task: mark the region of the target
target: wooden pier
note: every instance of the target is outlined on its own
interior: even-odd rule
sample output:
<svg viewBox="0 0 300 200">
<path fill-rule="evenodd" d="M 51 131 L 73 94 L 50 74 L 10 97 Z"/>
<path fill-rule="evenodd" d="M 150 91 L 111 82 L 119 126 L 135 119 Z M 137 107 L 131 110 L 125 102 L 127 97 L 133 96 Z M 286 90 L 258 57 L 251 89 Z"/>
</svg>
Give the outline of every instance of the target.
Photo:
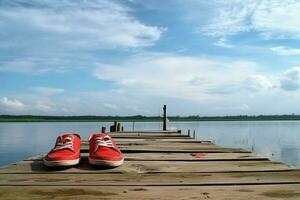
<svg viewBox="0 0 300 200">
<path fill-rule="evenodd" d="M 82 148 L 82 158 L 79 165 L 68 169 L 50 169 L 43 166 L 42 156 L 33 157 L 5 167 L 0 169 L 0 199 L 117 199 L 128 199 L 132 200 L 139 199 L 157 200 L 162 199 L 182 200 L 195 199 L 267 199 L 300 199 L 300 170 L 279 162 L 274 162 L 242 149 L 234 148 L 225 148 L 214 144 L 209 141 L 197 141 L 189 137 L 176 132 L 160 131 L 153 132 L 127 132 L 111 134 L 118 144 L 125 157 L 125 161 L 122 166 L 115 168 L 100 168 L 90 166 L 87 161 L 88 143 L 83 141 Z"/>
</svg>

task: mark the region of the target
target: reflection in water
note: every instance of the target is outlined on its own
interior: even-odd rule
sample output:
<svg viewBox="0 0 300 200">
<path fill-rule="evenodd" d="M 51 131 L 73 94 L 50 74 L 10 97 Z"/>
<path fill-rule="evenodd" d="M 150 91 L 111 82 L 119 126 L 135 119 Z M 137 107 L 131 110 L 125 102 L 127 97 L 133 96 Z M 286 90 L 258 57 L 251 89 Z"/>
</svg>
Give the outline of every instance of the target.
<svg viewBox="0 0 300 200">
<path fill-rule="evenodd" d="M 183 133 L 187 133 L 188 129 L 195 130 L 197 139 L 201 139 L 210 140 L 219 145 L 230 147 L 239 147 L 249 150 L 267 157 L 273 160 L 285 162 L 292 165 L 300 167 L 300 121 L 268 121 L 257 122 L 173 122 L 169 123 L 169 127 L 176 127 L 182 130 Z M 26 157 L 47 152 L 54 144 L 56 137 L 62 133 L 71 132 L 80 134 L 83 140 L 87 139 L 90 133 L 100 131 L 101 126 L 109 127 L 112 124 L 108 122 L 103 123 L 91 122 L 54 122 L 48 123 L 0 123 L 0 165 L 3 165 L 20 160 Z M 162 129 L 162 124 L 157 122 L 138 122 L 134 123 L 134 130 L 157 130 Z M 133 123 L 123 123 L 125 130 L 133 130 Z"/>
</svg>

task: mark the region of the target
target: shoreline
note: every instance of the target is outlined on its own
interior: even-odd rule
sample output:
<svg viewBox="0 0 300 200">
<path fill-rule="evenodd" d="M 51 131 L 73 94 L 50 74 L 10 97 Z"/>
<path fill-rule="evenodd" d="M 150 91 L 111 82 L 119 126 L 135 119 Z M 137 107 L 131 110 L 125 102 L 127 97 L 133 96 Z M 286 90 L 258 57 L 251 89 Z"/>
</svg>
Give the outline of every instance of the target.
<svg viewBox="0 0 300 200">
<path fill-rule="evenodd" d="M 17 122 L 24 123 L 29 122 L 27 123 L 32 123 L 37 122 L 35 123 L 50 122 L 112 122 L 116 121 L 121 122 L 161 122 L 161 120 L 128 120 L 116 119 L 110 120 L 112 119 L 102 120 L 36 120 L 32 119 L 28 120 L 16 119 L 10 119 L 4 120 L 0 119 L 0 123 L 13 123 Z M 201 119 L 189 120 L 183 119 L 181 120 L 169 120 L 169 122 L 228 122 L 241 121 L 239 122 L 246 121 L 299 121 L 300 119 Z"/>
</svg>

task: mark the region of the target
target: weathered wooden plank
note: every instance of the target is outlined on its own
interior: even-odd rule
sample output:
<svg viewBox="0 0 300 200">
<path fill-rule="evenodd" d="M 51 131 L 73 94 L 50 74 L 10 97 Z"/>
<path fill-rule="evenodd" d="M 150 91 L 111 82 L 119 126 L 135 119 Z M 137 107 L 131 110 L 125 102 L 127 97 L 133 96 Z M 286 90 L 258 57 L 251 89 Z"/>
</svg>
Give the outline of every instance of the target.
<svg viewBox="0 0 300 200">
<path fill-rule="evenodd" d="M 147 153 L 147 155 L 145 155 L 141 153 L 127 153 L 129 154 L 124 154 L 125 158 L 125 160 L 130 161 L 139 161 L 137 160 L 144 161 L 227 161 L 225 160 L 232 161 L 238 161 L 257 160 L 268 160 L 268 158 L 260 157 L 251 153 L 206 153 L 202 154 L 188 153 Z"/>
<path fill-rule="evenodd" d="M 120 200 L 118 199 L 127 200 L 137 199 L 150 200 L 157 199 L 161 200 L 174 199 L 180 200 L 195 199 L 212 199 L 217 200 L 222 199 L 235 200 L 258 199 L 270 200 L 279 199 L 299 200 L 300 196 L 300 184 L 295 185 L 270 185 L 222 186 L 174 186 L 170 187 L 166 186 L 151 186 L 146 187 L 138 186 L 125 186 L 121 187 L 109 186 L 80 186 L 76 187 L 72 186 L 68 187 L 55 186 L 51 187 L 26 187 L 22 186 L 16 187 L 0 187 L 1 198 L 8 200 L 17 200 L 21 199 L 28 200 L 37 199 L 41 200 L 50 199 L 103 199 Z"/>
<path fill-rule="evenodd" d="M 190 136 L 186 135 L 185 135 L 177 133 L 168 133 L 170 134 L 164 133 L 151 133 L 153 132 L 146 133 L 142 133 L 136 132 L 138 133 L 111 133 L 107 134 L 110 135 L 112 137 L 127 137 L 125 136 L 132 137 L 137 137 L 141 136 L 146 137 L 176 137 L 187 138 Z"/>
<path fill-rule="evenodd" d="M 123 138 L 134 139 L 138 138 L 143 139 L 188 139 L 189 137 L 182 135 L 149 135 L 145 136 L 143 135 L 139 136 L 135 136 L 127 135 L 124 134 L 124 135 L 113 136 L 113 138 Z"/>
<path fill-rule="evenodd" d="M 175 130 L 174 131 L 170 130 L 165 131 L 161 130 L 138 130 L 136 131 L 128 131 L 114 132 L 108 133 L 111 134 L 135 134 L 133 133 L 146 134 L 148 133 L 153 134 L 182 134 Z"/>
<path fill-rule="evenodd" d="M 239 161 L 260 160 L 268 160 L 268 158 L 262 157 L 260 157 L 254 154 L 250 153 L 203 153 L 199 154 L 191 153 L 147 153 L 146 155 L 143 153 L 124 153 L 125 161 L 139 161 L 137 160 L 144 161 L 227 161 Z M 43 155 L 38 155 L 40 156 L 36 156 L 25 159 L 25 161 L 41 161 L 43 157 Z M 80 156 L 84 157 L 87 157 L 89 153 L 84 153 Z"/>
<path fill-rule="evenodd" d="M 250 152 L 243 149 L 237 148 L 226 148 L 219 146 L 211 144 L 200 144 L 198 143 L 194 144 L 178 143 L 172 144 L 174 143 L 169 143 L 137 142 L 132 142 L 128 143 L 120 144 L 119 147 L 122 152 L 168 152 L 172 153 L 179 152 L 192 152 L 190 153 L 197 152 Z M 81 148 L 82 152 L 87 152 L 89 148 L 89 144 L 82 144 Z"/>
<path fill-rule="evenodd" d="M 139 142 L 141 141 L 133 142 L 129 142 L 125 141 L 127 142 L 117 142 L 118 146 L 121 148 L 126 149 L 130 147 L 131 148 L 138 148 L 143 147 L 141 148 L 146 148 L 153 149 L 151 148 L 158 149 L 156 148 L 163 149 L 176 149 L 181 150 L 200 149 L 217 149 L 221 148 L 224 149 L 224 147 L 223 147 L 209 143 L 201 144 L 203 143 L 185 143 L 173 142 L 175 143 L 156 141 L 145 141 Z M 83 149 L 87 149 L 89 146 L 90 145 L 86 142 L 82 142 L 81 147 Z"/>
<path fill-rule="evenodd" d="M 217 145 L 212 144 L 192 143 L 183 143 L 155 142 L 125 142 L 123 143 L 119 142 L 118 145 L 120 149 L 157 149 L 164 150 L 162 149 L 184 150 L 188 150 L 211 149 L 225 149 L 225 148 Z M 83 144 L 82 146 L 83 150 L 85 148 L 89 146 L 84 144 Z M 226 148 L 227 149 L 238 149 L 236 148 Z"/>
<path fill-rule="evenodd" d="M 197 141 L 191 138 L 175 139 L 177 138 L 173 139 L 172 138 L 170 139 L 165 138 L 159 139 L 148 139 L 132 138 L 126 139 L 128 138 L 116 138 L 114 139 L 118 144 L 129 143 L 136 143 L 134 142 L 143 143 L 168 143 L 172 144 L 177 143 L 196 144 L 213 144 L 211 141 L 207 140 L 201 140 Z M 82 144 L 86 144 L 89 142 L 85 141 L 82 141 Z"/>
<path fill-rule="evenodd" d="M 151 145 L 162 146 L 177 146 L 179 150 L 181 146 L 190 146 L 209 145 L 215 145 L 209 141 L 202 141 L 186 140 L 172 141 L 154 140 L 142 140 L 138 141 L 126 140 L 124 141 L 116 140 L 116 143 L 120 146 L 147 146 Z M 84 145 L 88 145 L 88 141 L 82 141 L 81 143 L 84 147 Z"/>
<path fill-rule="evenodd" d="M 197 141 L 191 138 L 179 138 L 181 139 L 175 138 L 115 138 L 113 139 L 117 142 L 137 142 L 150 141 L 154 141 L 171 142 L 175 142 L 190 143 L 188 142 L 195 143 L 211 143 L 211 141 L 203 140 Z M 85 140 L 84 142 L 86 142 Z"/>
<path fill-rule="evenodd" d="M 60 185 L 65 186 L 76 185 L 113 186 L 152 186 L 189 185 L 193 186 L 198 185 L 233 185 L 258 184 L 266 184 L 277 183 L 288 184 L 292 183 L 296 184 L 300 184 L 300 173 L 299 169 L 294 171 L 272 172 L 249 172 L 245 173 L 241 172 L 233 173 L 167 173 L 145 174 L 128 173 L 124 174 L 61 174 L 58 176 L 53 176 L 53 174 L 0 174 L 0 186 L 12 186 L 16 185 L 33 186 L 51 186 Z"/>
<path fill-rule="evenodd" d="M 229 161 L 200 162 L 178 161 L 127 161 L 121 166 L 117 168 L 107 169 L 109 168 L 94 167 L 88 164 L 87 160 L 82 159 L 81 163 L 75 167 L 61 170 L 57 169 L 49 169 L 44 166 L 42 161 L 22 161 L 20 162 L 0 170 L 0 173 L 140 173 L 179 172 L 191 173 L 194 172 L 204 172 L 208 173 L 221 172 L 230 172 L 253 171 L 270 171 L 291 170 L 296 168 L 278 162 L 264 161 L 242 161 L 244 162 L 235 161 L 227 162 Z"/>
<path fill-rule="evenodd" d="M 249 153 L 249 151 L 241 149 L 234 149 L 236 148 L 231 149 L 223 148 L 225 149 L 219 148 L 221 149 L 207 149 L 189 150 L 179 150 L 173 149 L 175 150 L 165 149 L 162 150 L 158 149 L 136 149 L 132 148 L 134 149 L 122 149 L 122 152 L 125 153 Z M 88 151 L 88 149 L 83 149 L 82 148 L 81 153 L 87 153 Z"/>
</svg>

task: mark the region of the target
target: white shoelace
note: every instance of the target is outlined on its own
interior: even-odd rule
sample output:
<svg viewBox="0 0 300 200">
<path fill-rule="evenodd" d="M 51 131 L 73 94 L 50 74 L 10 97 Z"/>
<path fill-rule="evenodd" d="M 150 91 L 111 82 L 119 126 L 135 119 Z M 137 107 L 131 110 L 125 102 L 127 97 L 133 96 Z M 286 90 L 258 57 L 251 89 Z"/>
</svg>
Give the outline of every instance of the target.
<svg viewBox="0 0 300 200">
<path fill-rule="evenodd" d="M 66 137 L 63 139 L 61 135 L 58 140 L 57 138 L 57 140 L 56 144 L 53 150 L 55 151 L 68 148 L 71 149 L 73 149 L 73 137 Z"/>
<path fill-rule="evenodd" d="M 95 141 L 96 147 L 94 151 L 97 151 L 100 146 L 110 147 L 114 147 L 110 137 L 107 135 L 103 137 L 96 136 Z"/>
</svg>

